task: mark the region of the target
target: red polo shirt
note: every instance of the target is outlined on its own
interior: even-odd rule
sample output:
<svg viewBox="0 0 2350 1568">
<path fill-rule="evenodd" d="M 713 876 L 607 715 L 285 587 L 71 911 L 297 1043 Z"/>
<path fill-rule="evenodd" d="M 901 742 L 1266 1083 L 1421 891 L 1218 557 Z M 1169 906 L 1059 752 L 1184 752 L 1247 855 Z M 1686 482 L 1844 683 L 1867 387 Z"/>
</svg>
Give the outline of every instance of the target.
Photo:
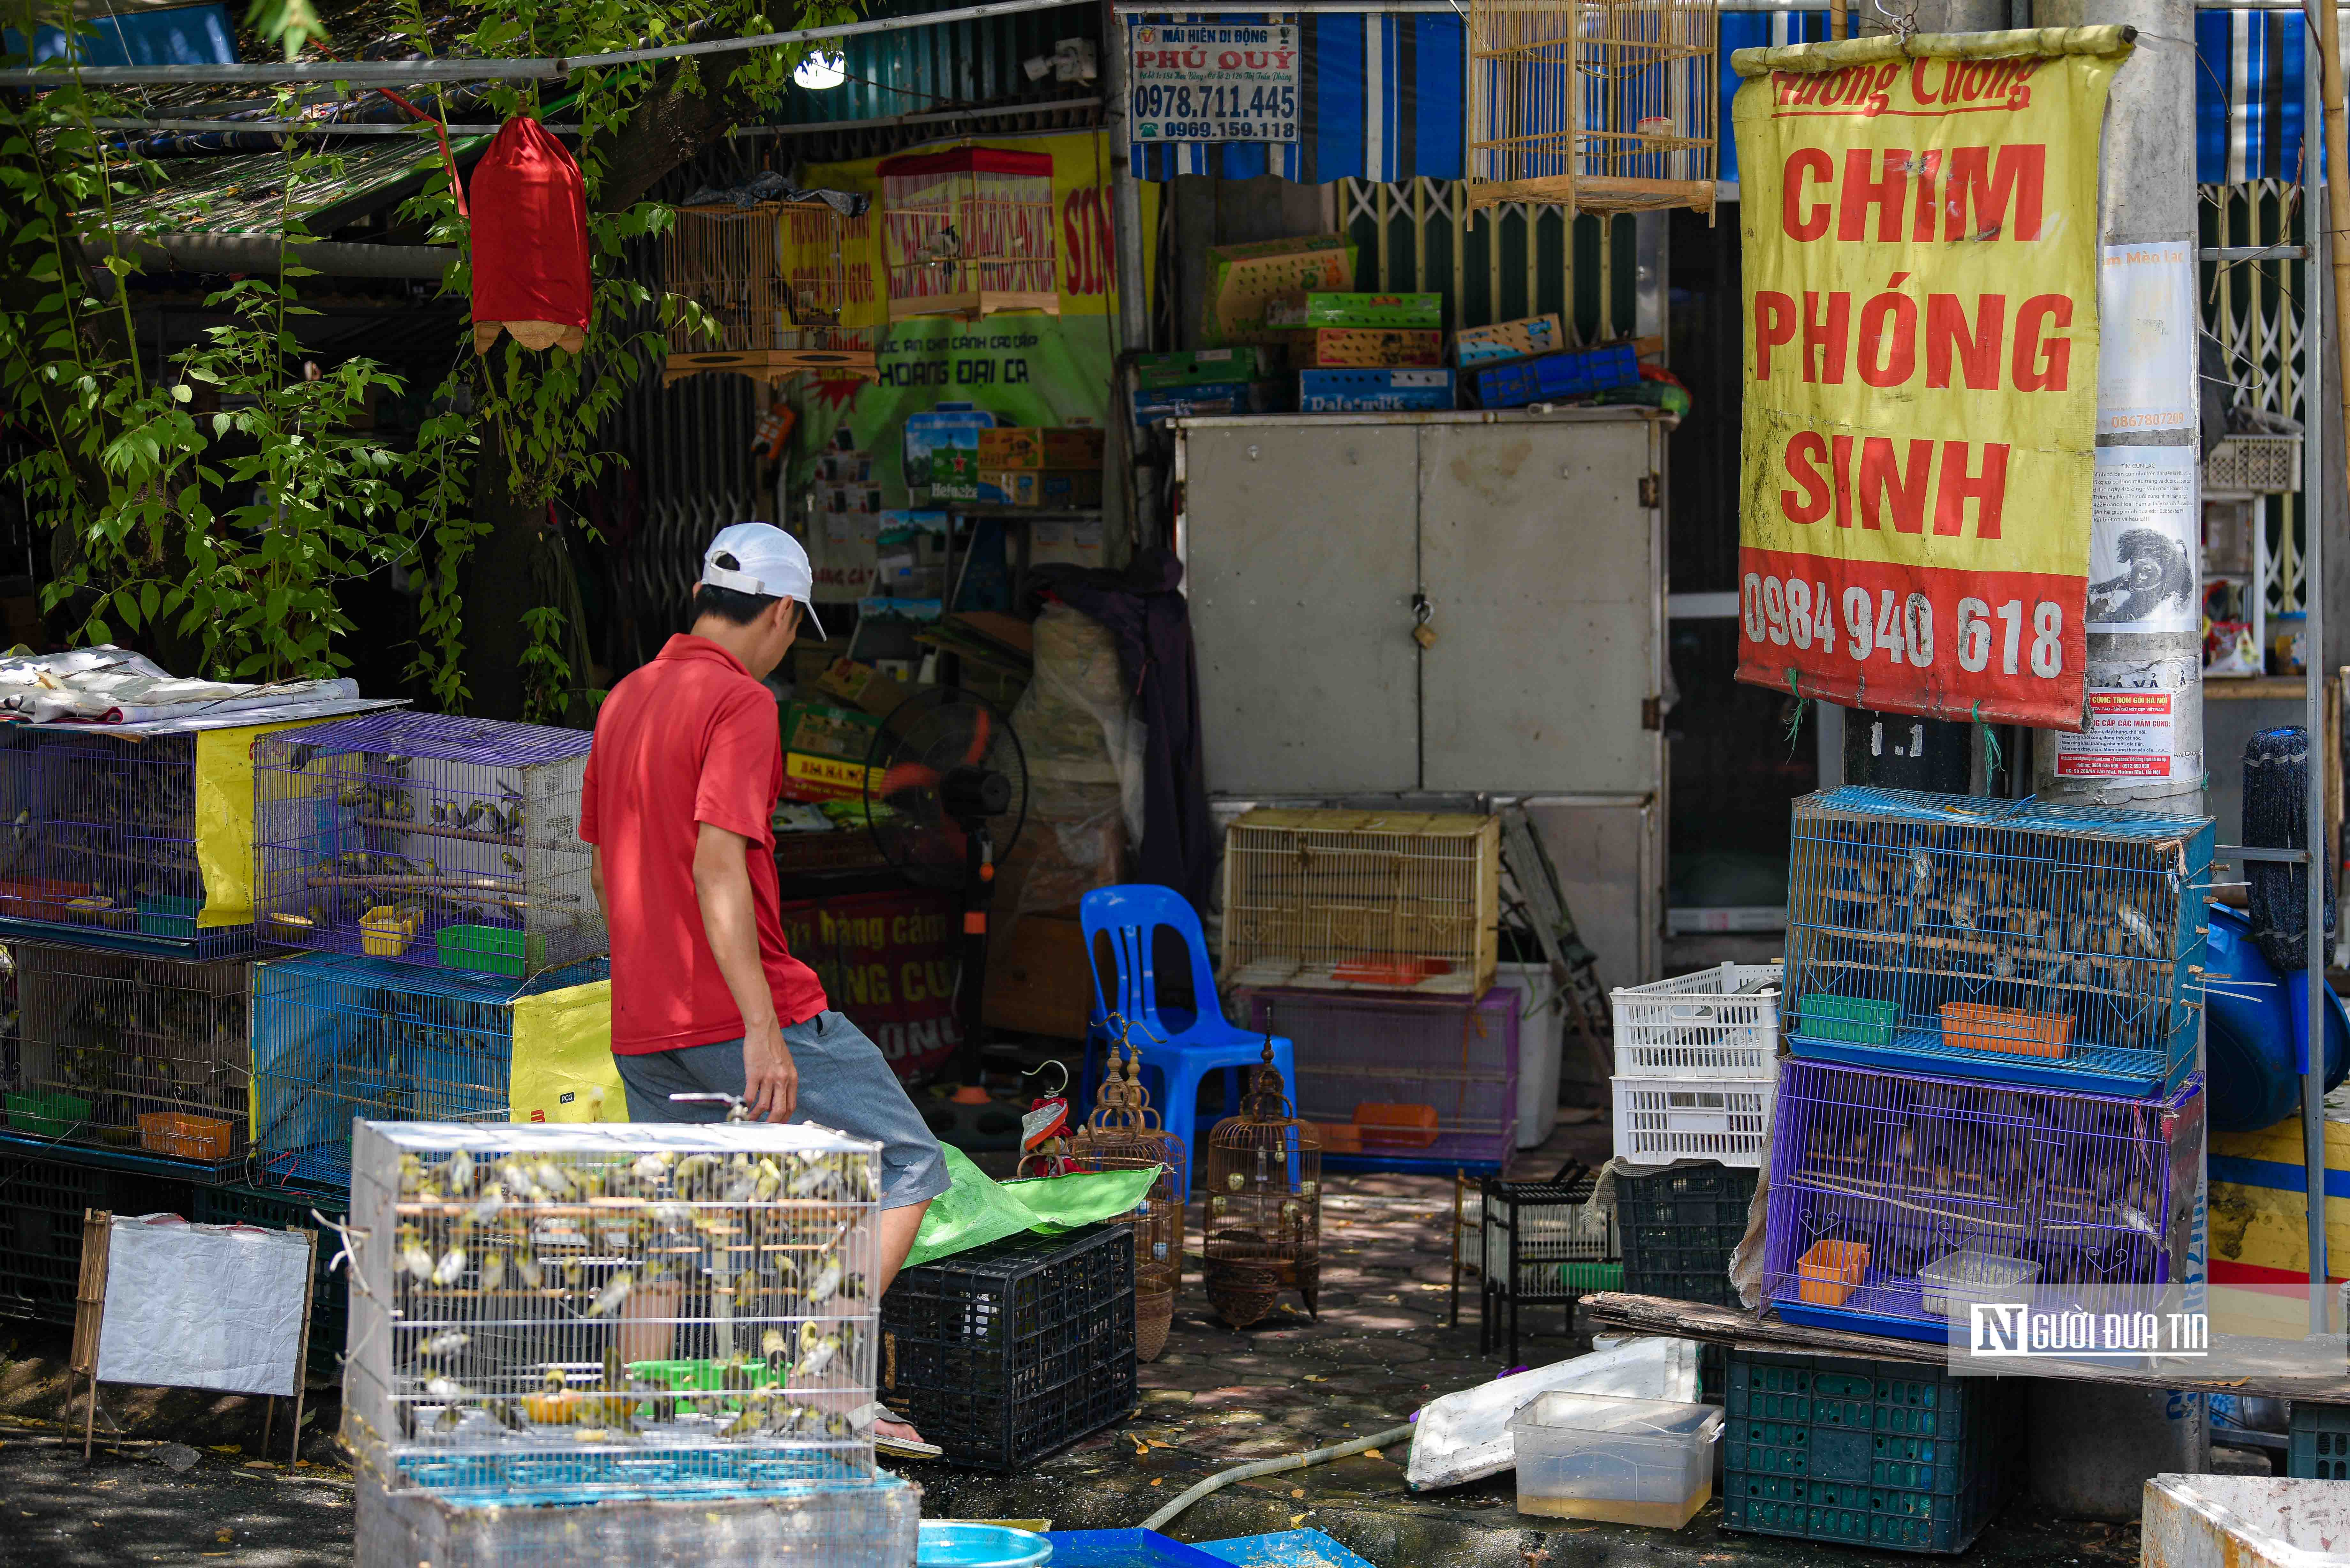
<svg viewBox="0 0 2350 1568">
<path fill-rule="evenodd" d="M 618 1054 L 646 1054 L 737 1039 L 745 1028 L 710 947 L 693 881 L 692 864 L 701 823 L 744 836 L 759 947 L 779 1023 L 788 1027 L 826 1011 L 827 1001 L 815 972 L 787 951 L 781 926 L 771 817 L 785 774 L 775 698 L 734 657 L 711 640 L 682 634 L 672 637 L 655 660 L 624 678 L 609 693 L 597 718 L 583 787 L 580 837 L 603 848 L 604 900 L 611 948 L 613 1049 Z"/>
</svg>

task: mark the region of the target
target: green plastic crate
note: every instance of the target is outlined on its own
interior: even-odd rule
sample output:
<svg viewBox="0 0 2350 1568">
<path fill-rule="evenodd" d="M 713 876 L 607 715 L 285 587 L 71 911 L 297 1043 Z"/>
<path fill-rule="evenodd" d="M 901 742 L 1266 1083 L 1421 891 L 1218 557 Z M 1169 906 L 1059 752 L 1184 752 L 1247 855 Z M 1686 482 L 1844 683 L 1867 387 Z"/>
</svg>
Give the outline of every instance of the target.
<svg viewBox="0 0 2350 1568">
<path fill-rule="evenodd" d="M 1729 1355 L 1722 1483 L 1724 1529 L 1922 1553 L 1952 1554 L 1967 1550 L 1999 1509 L 2014 1426 L 2012 1386 L 1996 1380 L 1938 1376 L 1915 1364 L 1820 1359 L 1732 1350 Z"/>
<path fill-rule="evenodd" d="M 1569 1290 L 1584 1292 L 1617 1292 L 1625 1289 L 1623 1264 L 1617 1262 L 1570 1262 L 1560 1264 L 1560 1281 Z"/>
<path fill-rule="evenodd" d="M 2350 1480 L 2350 1407 L 2318 1404 L 2294 1400 L 2290 1410 L 2287 1477 L 2331 1480 Z"/>
<path fill-rule="evenodd" d="M 1243 345 L 1228 348 L 1150 353 L 1136 356 L 1135 370 L 1138 387 L 1147 389 L 1263 380 L 1277 376 L 1285 369 L 1284 357 L 1279 348 Z"/>
<path fill-rule="evenodd" d="M 159 896 L 143 901 L 138 906 L 138 930 L 144 935 L 192 940 L 198 935 L 198 918 L 204 905 L 202 898 Z"/>
<path fill-rule="evenodd" d="M 1899 1016 L 1899 1006 L 1892 1002 L 1839 997 L 1812 992 L 1802 995 L 1797 1032 L 1815 1038 L 1879 1047 L 1889 1044 Z"/>
<path fill-rule="evenodd" d="M 88 1099 L 61 1093 L 45 1092 L 7 1092 L 4 1098 L 9 1127 L 41 1137 L 56 1139 L 67 1137 L 90 1118 L 94 1107 Z"/>
<path fill-rule="evenodd" d="M 1434 329 L 1441 327 L 1442 296 L 1436 293 L 1388 294 L 1339 293 L 1309 293 L 1305 297 L 1303 326 L 1309 327 L 1335 327 L 1415 329 Z"/>
</svg>

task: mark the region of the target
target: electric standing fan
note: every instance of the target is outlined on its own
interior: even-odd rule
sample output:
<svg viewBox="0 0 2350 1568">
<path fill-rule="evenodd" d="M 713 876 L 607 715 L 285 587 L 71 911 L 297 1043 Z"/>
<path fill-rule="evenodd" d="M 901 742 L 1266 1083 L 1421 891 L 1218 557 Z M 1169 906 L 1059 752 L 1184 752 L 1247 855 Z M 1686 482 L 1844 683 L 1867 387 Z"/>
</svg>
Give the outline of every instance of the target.
<svg viewBox="0 0 2350 1568">
<path fill-rule="evenodd" d="M 1005 717 L 986 701 L 961 689 L 931 687 L 892 710 L 878 730 L 868 761 L 865 787 L 869 827 L 886 861 L 917 885 L 962 890 L 964 914 L 955 1005 L 962 1038 L 949 1075 L 966 1087 L 981 1084 L 981 1022 L 988 926 L 996 862 L 1015 842 L 1025 818 L 1026 773 L 1022 749 Z"/>
</svg>

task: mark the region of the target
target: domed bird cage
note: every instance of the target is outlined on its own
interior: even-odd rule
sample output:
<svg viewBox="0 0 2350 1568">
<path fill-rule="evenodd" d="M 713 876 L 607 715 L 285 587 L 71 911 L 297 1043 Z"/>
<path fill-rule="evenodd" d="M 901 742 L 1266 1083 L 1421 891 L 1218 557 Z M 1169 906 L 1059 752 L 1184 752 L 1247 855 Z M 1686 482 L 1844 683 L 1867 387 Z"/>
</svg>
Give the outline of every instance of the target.
<svg viewBox="0 0 2350 1568">
<path fill-rule="evenodd" d="M 982 317 L 1002 311 L 1059 312 L 1052 156 L 1037 152 L 965 147 L 948 151 L 889 158 L 881 161 L 883 244 L 891 322 L 938 313 Z"/>
<path fill-rule="evenodd" d="M 1135 1170 L 1164 1167 L 1139 1211 L 1128 1219 L 1136 1227 L 1137 1311 L 1137 1356 L 1143 1362 L 1155 1361 L 1164 1347 L 1180 1281 L 1184 1221 L 1182 1196 L 1175 1192 L 1173 1172 L 1182 1166 L 1182 1142 L 1163 1129 L 1139 1077 L 1139 1054 L 1121 1058 L 1113 1045 L 1094 1112 L 1070 1140 L 1069 1159 L 1080 1170 Z"/>
<path fill-rule="evenodd" d="M 1211 1304 L 1226 1324 L 1243 1329 L 1268 1316 L 1284 1289 L 1297 1290 L 1310 1315 L 1317 1312 L 1321 1141 L 1313 1125 L 1297 1118 L 1273 1056 L 1270 1036 L 1239 1115 L 1216 1124 L 1209 1135 L 1206 1161 L 1205 1280 Z"/>
<path fill-rule="evenodd" d="M 736 372 L 777 385 L 804 371 L 837 379 L 879 379 L 872 333 L 838 325 L 849 294 L 844 252 L 851 219 L 825 202 L 810 201 L 681 207 L 662 239 L 664 287 L 696 302 L 722 330 L 716 341 L 678 321 L 669 327 L 662 384 L 706 371 Z"/>
<path fill-rule="evenodd" d="M 1719 25 L 1717 0 L 1469 0 L 1468 197 L 1471 209 L 1518 202 L 1564 204 L 1569 212 L 1616 213 L 1689 207 L 1712 214 L 1715 200 Z"/>
</svg>

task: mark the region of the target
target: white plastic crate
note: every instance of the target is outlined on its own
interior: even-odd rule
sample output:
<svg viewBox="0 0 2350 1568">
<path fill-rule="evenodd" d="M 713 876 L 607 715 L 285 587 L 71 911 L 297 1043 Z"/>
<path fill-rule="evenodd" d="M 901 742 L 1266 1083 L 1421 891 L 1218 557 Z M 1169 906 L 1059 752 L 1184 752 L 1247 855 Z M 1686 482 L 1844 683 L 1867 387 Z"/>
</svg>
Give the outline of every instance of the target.
<svg viewBox="0 0 2350 1568">
<path fill-rule="evenodd" d="M 1726 1079 L 1767 1079 L 1776 1075 L 1782 964 L 1741 965 L 1726 962 L 1712 969 L 1612 992 L 1617 1064 L 1627 1076 Z"/>
<path fill-rule="evenodd" d="M 1711 1159 L 1727 1166 L 1761 1167 L 1777 1085 L 1775 1078 L 1686 1078 L 1617 1075 L 1612 1078 L 1614 1150 L 1617 1157 L 1637 1164 L 1661 1164 L 1682 1158 Z"/>
</svg>

